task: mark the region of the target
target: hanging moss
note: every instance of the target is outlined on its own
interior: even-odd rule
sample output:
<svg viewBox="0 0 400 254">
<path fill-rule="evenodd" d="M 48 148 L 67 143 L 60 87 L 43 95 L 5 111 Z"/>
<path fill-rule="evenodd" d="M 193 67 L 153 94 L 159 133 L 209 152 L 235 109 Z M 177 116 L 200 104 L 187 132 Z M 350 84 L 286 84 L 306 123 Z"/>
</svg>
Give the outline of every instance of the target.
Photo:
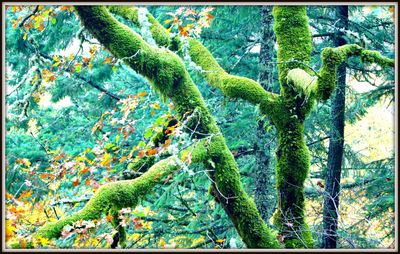
<svg viewBox="0 0 400 254">
<path fill-rule="evenodd" d="M 146 15 L 151 25 L 150 30 L 153 38 L 159 46 L 168 47 L 170 43 L 170 38 L 168 33 L 164 27 L 149 13 Z M 111 12 L 124 18 L 132 22 L 135 26 L 140 27 L 141 25 L 139 21 L 138 8 L 136 7 L 120 5 L 115 6 L 109 6 L 107 7 Z"/>
</svg>

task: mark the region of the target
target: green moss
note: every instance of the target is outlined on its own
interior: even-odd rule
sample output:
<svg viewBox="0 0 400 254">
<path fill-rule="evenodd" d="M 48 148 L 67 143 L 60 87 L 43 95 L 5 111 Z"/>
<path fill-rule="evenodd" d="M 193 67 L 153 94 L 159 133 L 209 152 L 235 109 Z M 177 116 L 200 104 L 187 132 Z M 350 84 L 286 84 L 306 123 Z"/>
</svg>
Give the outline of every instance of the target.
<svg viewBox="0 0 400 254">
<path fill-rule="evenodd" d="M 317 78 L 310 75 L 302 69 L 297 68 L 289 71 L 287 75 L 287 81 L 288 85 L 292 86 L 296 94 L 299 94 L 304 95 L 308 97 L 312 96 L 315 91 L 317 83 L 316 84 Z"/>
<path fill-rule="evenodd" d="M 254 104 L 263 104 L 265 107 L 272 106 L 275 95 L 266 91 L 262 86 L 253 80 L 246 78 L 227 74 L 216 61 L 207 48 L 198 41 L 194 39 L 189 39 L 189 54 L 193 62 L 200 66 L 205 73 L 205 77 L 209 84 L 219 89 L 227 96 L 233 98 L 238 98 L 246 100 Z"/>
<path fill-rule="evenodd" d="M 120 5 L 116 5 L 114 6 L 108 6 L 106 7 L 110 10 L 109 11 L 126 19 L 132 22 L 134 25 L 139 27 L 140 25 L 140 23 L 138 17 L 138 9 L 135 7 Z"/>
<path fill-rule="evenodd" d="M 198 89 L 193 83 L 180 58 L 166 49 L 157 49 L 149 46 L 136 34 L 120 24 L 102 7 L 77 6 L 77 10 L 85 27 L 108 49 L 117 57 L 125 60 L 127 64 L 150 80 L 154 88 L 164 96 L 169 97 L 173 101 L 180 116 L 197 112 L 193 123 L 198 124 L 197 131 L 212 137 L 211 141 L 205 141 L 206 150 L 201 146 L 195 146 L 192 152 L 192 160 L 204 162 L 210 170 L 214 170 L 210 175 L 216 184 L 215 189 L 217 198 L 231 219 L 246 245 L 251 248 L 280 248 L 275 236 L 266 225 L 259 214 L 254 203 L 246 194 L 241 183 L 238 169 L 236 163 L 225 142 Z M 114 207 L 118 208 L 132 206 L 137 203 L 138 198 L 149 192 L 156 181 L 150 181 L 147 176 L 152 174 L 152 170 L 160 161 L 141 177 L 134 180 L 146 186 L 141 189 L 130 181 L 129 184 L 124 185 L 125 181 L 113 183 L 112 188 L 100 191 L 85 207 L 91 207 L 98 202 L 107 208 Z M 236 80 L 230 79 L 226 81 L 219 81 L 225 91 L 236 96 L 241 92 L 248 92 L 247 97 L 254 96 L 265 102 L 271 98 L 265 91 L 253 87 L 246 90 L 236 91 L 230 90 L 229 83 Z M 250 83 L 248 79 L 239 79 L 240 82 L 234 82 L 236 87 L 246 86 Z M 157 170 L 159 174 L 167 174 L 172 171 L 164 168 L 161 172 Z M 104 209 L 104 207 L 97 207 L 96 210 Z M 202 50 L 201 54 L 210 52 Z M 196 139 L 202 136 L 194 135 Z M 187 155 L 188 151 L 180 155 Z M 266 98 L 259 94 L 264 93 Z"/>
<path fill-rule="evenodd" d="M 247 194 L 243 189 L 240 179 L 239 171 L 231 153 L 227 147 L 223 136 L 215 136 L 212 140 L 208 148 L 209 159 L 208 168 L 213 171 L 212 176 L 216 184 L 212 184 L 212 190 L 213 194 L 227 213 L 241 237 L 246 244 L 248 248 L 279 248 L 281 247 L 274 234 L 266 225 L 260 215 L 253 200 L 249 198 Z"/>
<path fill-rule="evenodd" d="M 141 158 L 136 158 L 130 163 L 128 165 L 127 169 L 130 171 L 135 171 L 146 172 L 155 162 L 155 157 L 153 156 L 145 156 Z"/>
<path fill-rule="evenodd" d="M 49 239 L 59 237 L 64 226 L 69 225 L 80 220 L 91 220 L 101 218 L 102 214 L 108 213 L 110 209 L 119 210 L 126 207 L 135 207 L 138 203 L 139 199 L 144 197 L 156 185 L 164 180 L 166 176 L 172 173 L 179 168 L 180 163 L 178 157 L 170 157 L 155 164 L 144 174 L 139 179 L 120 181 L 107 184 L 99 188 L 83 209 L 77 212 L 72 215 L 53 223 L 47 223 L 35 234 Z"/>
<path fill-rule="evenodd" d="M 336 73 L 339 65 L 345 61 L 350 57 L 355 56 L 360 56 L 362 61 L 368 63 L 375 63 L 379 65 L 383 68 L 390 67 L 394 67 L 394 60 L 384 57 L 377 51 L 366 50 L 357 45 L 353 44 L 349 44 L 335 48 L 326 48 L 321 52 L 322 66 L 319 74 L 318 83 L 318 89 L 317 93 L 320 100 L 324 101 L 328 99 L 334 90 L 336 85 L 337 77 Z"/>
<path fill-rule="evenodd" d="M 289 70 L 296 68 L 300 68 L 308 71 L 304 65 L 310 63 L 310 56 L 312 48 L 311 32 L 309 28 L 308 19 L 306 11 L 306 6 L 275 6 L 272 13 L 274 18 L 274 29 L 278 46 L 277 57 L 278 63 L 279 79 L 281 86 L 281 93 L 285 91 L 285 79 Z"/>
</svg>

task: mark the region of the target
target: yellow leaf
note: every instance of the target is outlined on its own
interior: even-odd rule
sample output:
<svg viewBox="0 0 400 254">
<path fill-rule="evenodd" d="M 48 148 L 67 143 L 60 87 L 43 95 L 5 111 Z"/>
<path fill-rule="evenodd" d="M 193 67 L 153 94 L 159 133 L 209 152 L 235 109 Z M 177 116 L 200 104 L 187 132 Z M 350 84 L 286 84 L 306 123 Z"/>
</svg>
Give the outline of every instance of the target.
<svg viewBox="0 0 400 254">
<path fill-rule="evenodd" d="M 166 244 L 165 240 L 163 239 L 165 238 L 161 238 L 159 242 L 159 245 L 164 248 Z"/>
<path fill-rule="evenodd" d="M 27 36 L 26 32 L 25 34 L 24 32 L 23 39 L 24 40 L 26 40 Z"/>
<path fill-rule="evenodd" d="M 225 241 L 225 239 L 217 239 L 216 242 L 219 243 L 224 243 Z"/>
<path fill-rule="evenodd" d="M 168 19 L 164 21 L 164 24 L 167 24 L 171 22 L 173 20 L 170 19 Z"/>
<path fill-rule="evenodd" d="M 14 232 L 16 229 L 15 227 L 11 225 L 11 221 L 10 220 L 6 220 L 6 228 L 5 226 L 6 232 L 6 241 L 7 241 L 14 236 Z"/>
<path fill-rule="evenodd" d="M 31 82 L 31 84 L 34 84 L 38 78 L 38 75 L 35 75 Z"/>
<path fill-rule="evenodd" d="M 103 166 L 105 166 L 110 163 L 111 159 L 111 155 L 109 153 L 105 153 L 103 156 L 103 160 L 99 163 Z"/>
</svg>

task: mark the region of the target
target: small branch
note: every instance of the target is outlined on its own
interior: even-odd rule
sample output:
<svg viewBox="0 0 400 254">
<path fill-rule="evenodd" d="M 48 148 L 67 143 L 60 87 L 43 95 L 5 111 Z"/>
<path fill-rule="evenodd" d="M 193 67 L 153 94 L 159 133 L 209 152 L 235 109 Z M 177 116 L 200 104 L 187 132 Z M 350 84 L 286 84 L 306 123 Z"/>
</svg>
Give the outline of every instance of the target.
<svg viewBox="0 0 400 254">
<path fill-rule="evenodd" d="M 39 8 L 39 5 L 37 5 L 34 11 L 23 19 L 19 25 L 19 27 L 22 27 L 24 24 L 29 18 L 37 13 Z"/>
<path fill-rule="evenodd" d="M 330 138 L 330 136 L 326 136 L 326 137 L 321 138 L 315 141 L 313 141 L 309 143 L 307 143 L 307 146 L 311 146 L 317 143 L 319 143 L 325 140 Z"/>
<path fill-rule="evenodd" d="M 312 36 L 313 38 L 324 37 L 330 37 L 334 35 L 334 33 L 332 32 L 328 33 L 314 34 Z"/>
</svg>

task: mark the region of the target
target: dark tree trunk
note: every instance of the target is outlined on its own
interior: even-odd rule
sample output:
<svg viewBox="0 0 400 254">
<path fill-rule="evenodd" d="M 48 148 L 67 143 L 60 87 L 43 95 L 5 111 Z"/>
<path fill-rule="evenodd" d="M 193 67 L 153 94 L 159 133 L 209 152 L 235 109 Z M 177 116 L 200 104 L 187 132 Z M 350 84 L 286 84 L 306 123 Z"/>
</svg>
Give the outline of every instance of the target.
<svg viewBox="0 0 400 254">
<path fill-rule="evenodd" d="M 346 77 L 346 68 L 344 63 L 338 67 L 337 74 L 338 75 L 337 86 L 332 102 L 331 111 L 331 130 L 328 157 L 327 173 L 325 178 L 326 182 L 325 196 L 323 214 L 323 222 L 324 232 L 322 242 L 322 248 L 337 248 L 337 234 L 339 198 L 342 160 L 343 156 L 344 132 L 345 93 Z M 348 6 L 337 6 L 335 9 L 335 19 L 338 20 L 337 27 L 347 29 L 348 19 Z M 340 46 L 346 44 L 345 40 L 342 33 L 338 31 L 334 35 L 334 46 Z"/>
<path fill-rule="evenodd" d="M 270 155 L 274 144 L 273 138 L 276 136 L 272 133 L 271 134 L 272 129 L 266 132 L 265 125 L 270 123 L 267 119 L 258 120 L 257 130 L 256 134 L 257 138 L 255 145 L 256 164 L 255 179 L 255 199 L 256 205 L 264 221 L 267 223 L 275 210 L 276 202 L 275 173 L 275 169 L 273 163 L 274 158 Z M 273 78 L 273 66 L 275 38 L 273 28 L 272 6 L 261 6 L 261 27 L 262 37 L 260 54 L 259 59 L 259 83 L 267 90 L 271 91 L 274 79 Z"/>
</svg>

